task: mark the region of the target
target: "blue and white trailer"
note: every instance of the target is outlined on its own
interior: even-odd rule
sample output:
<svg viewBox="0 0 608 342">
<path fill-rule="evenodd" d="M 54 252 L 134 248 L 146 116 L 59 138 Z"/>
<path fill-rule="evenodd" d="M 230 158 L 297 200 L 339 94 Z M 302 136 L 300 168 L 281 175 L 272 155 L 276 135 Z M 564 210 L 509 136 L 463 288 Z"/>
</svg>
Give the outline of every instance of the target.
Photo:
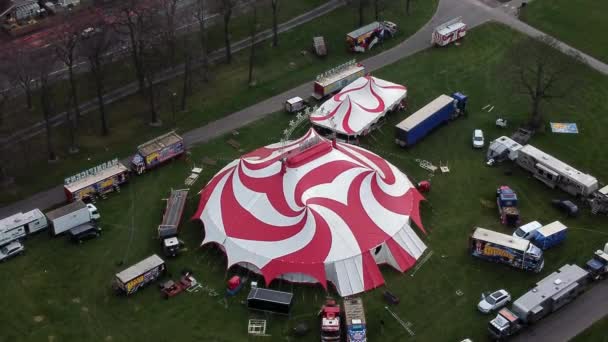
<svg viewBox="0 0 608 342">
<path fill-rule="evenodd" d="M 552 247 L 561 243 L 566 239 L 567 231 L 567 227 L 559 221 L 556 221 L 542 227 L 535 231 L 534 236 L 532 240 L 535 245 L 543 250 L 546 250 Z"/>
<path fill-rule="evenodd" d="M 445 95 L 440 96 L 396 125 L 396 133 L 395 142 L 402 147 L 410 146 L 414 144 L 430 133 L 436 127 L 465 113 L 467 100 L 467 96 L 458 92 L 451 96 Z"/>
</svg>

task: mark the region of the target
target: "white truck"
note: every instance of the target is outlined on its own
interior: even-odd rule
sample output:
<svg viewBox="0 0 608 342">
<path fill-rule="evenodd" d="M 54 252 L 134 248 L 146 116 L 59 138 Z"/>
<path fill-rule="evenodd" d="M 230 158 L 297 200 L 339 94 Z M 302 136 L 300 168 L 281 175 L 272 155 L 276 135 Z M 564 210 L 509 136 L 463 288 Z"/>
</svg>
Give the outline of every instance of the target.
<svg viewBox="0 0 608 342">
<path fill-rule="evenodd" d="M 432 35 L 431 44 L 439 46 L 444 46 L 456 41 L 460 39 L 465 36 L 467 31 L 467 27 L 465 23 L 463 23 L 462 18 L 458 17 L 440 25 L 435 28 Z"/>
<path fill-rule="evenodd" d="M 58 235 L 68 231 L 73 228 L 86 223 L 100 219 L 100 214 L 95 206 L 91 204 L 86 204 L 79 200 L 49 212 L 46 215 L 50 225 L 52 235 Z"/>
<path fill-rule="evenodd" d="M 44 229 L 48 226 L 47 220 L 40 210 L 35 209 L 25 213 L 21 212 L 0 220 L 0 246 L 7 244 L 15 240 L 24 238 L 28 235 L 32 234 Z"/>
</svg>

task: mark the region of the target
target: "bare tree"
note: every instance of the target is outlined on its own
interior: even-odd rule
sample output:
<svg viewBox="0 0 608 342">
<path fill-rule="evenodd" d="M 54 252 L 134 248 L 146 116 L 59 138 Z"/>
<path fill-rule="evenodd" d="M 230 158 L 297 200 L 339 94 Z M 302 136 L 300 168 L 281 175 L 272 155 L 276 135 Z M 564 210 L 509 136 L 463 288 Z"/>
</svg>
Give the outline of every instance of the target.
<svg viewBox="0 0 608 342">
<path fill-rule="evenodd" d="M 166 50 L 168 63 L 172 68 L 175 63 L 175 53 L 177 45 L 177 41 L 176 34 L 177 34 L 176 15 L 177 4 L 179 0 L 160 0 L 159 6 L 160 8 L 160 13 L 163 18 L 161 25 L 161 34 Z"/>
<path fill-rule="evenodd" d="M 380 0 L 374 0 L 374 10 L 375 20 L 378 21 L 380 20 L 379 16 L 380 10 L 382 6 L 382 1 Z"/>
<path fill-rule="evenodd" d="M 187 97 L 190 96 L 192 89 L 192 63 L 194 56 L 193 52 L 191 39 L 189 34 L 184 34 L 180 40 L 182 45 L 183 59 L 184 73 L 183 78 L 182 91 L 180 105 L 182 111 L 185 111 L 187 106 Z"/>
<path fill-rule="evenodd" d="M 364 10 L 368 0 L 358 0 L 358 15 L 359 27 L 363 26 L 364 22 Z"/>
<path fill-rule="evenodd" d="M 252 9 L 250 27 L 250 51 L 249 62 L 248 83 L 250 86 L 253 85 L 253 71 L 255 55 L 255 46 L 256 46 L 255 42 L 257 31 L 258 22 L 257 11 L 257 6 L 255 1 L 252 1 L 251 5 Z"/>
<path fill-rule="evenodd" d="M 51 73 L 53 70 L 53 60 L 48 58 L 44 52 L 39 52 L 34 58 L 35 63 L 33 68 L 36 72 L 38 92 L 41 108 L 45 124 L 48 159 L 50 161 L 55 161 L 57 157 L 54 149 L 52 135 L 52 125 L 51 118 L 55 111 L 54 98 L 53 100 Z"/>
<path fill-rule="evenodd" d="M 104 101 L 103 97 L 105 92 L 105 86 L 104 88 L 106 70 L 105 65 L 107 53 L 113 45 L 113 40 L 109 28 L 106 26 L 102 26 L 91 36 L 84 40 L 80 45 L 80 55 L 87 59 L 91 73 L 95 86 L 101 122 L 101 132 L 102 136 L 107 136 L 109 132 Z"/>
<path fill-rule="evenodd" d="M 26 100 L 27 108 L 31 110 L 33 107 L 33 97 L 34 83 L 36 75 L 36 70 L 34 69 L 35 63 L 33 60 L 33 51 L 26 48 L 15 48 L 4 50 L 5 53 L 0 60 L 2 72 L 7 76 L 11 83 L 15 83 L 24 92 Z"/>
<path fill-rule="evenodd" d="M 113 18 L 115 18 L 114 25 L 116 31 L 122 36 L 127 37 L 129 44 L 128 48 L 130 52 L 140 92 L 145 88 L 145 79 L 143 61 L 143 54 L 146 47 L 149 32 L 152 28 L 148 20 L 148 14 L 155 8 L 157 4 L 150 1 L 145 2 L 136 0 L 123 0 L 114 10 Z"/>
<path fill-rule="evenodd" d="M 197 21 L 199 25 L 199 38 L 201 50 L 201 72 L 203 80 L 206 81 L 208 80 L 208 69 L 209 65 L 208 56 L 208 34 L 207 30 L 205 17 L 206 11 L 206 0 L 197 0 L 194 16 Z"/>
<path fill-rule="evenodd" d="M 149 107 L 150 120 L 149 123 L 151 126 L 158 127 L 162 125 L 157 108 L 157 104 L 158 92 L 156 80 L 159 73 L 165 64 L 166 57 L 165 50 L 161 48 L 161 41 L 151 41 L 142 54 L 142 62 L 146 85 L 145 94 Z"/>
<path fill-rule="evenodd" d="M 582 60 L 579 54 L 574 52 L 567 52 L 566 56 L 558 52 L 560 50 L 556 40 L 547 36 L 537 38 L 527 38 L 519 42 L 513 48 L 509 60 L 512 66 L 509 72 L 516 86 L 516 92 L 529 97 L 531 106 L 530 111 L 529 126 L 535 130 L 543 125 L 542 104 L 558 98 L 562 98 L 571 93 L 579 83 L 579 78 L 575 68 Z"/>
<path fill-rule="evenodd" d="M 235 5 L 236 1 L 234 0 L 221 0 L 221 12 L 223 16 L 224 36 L 225 46 L 226 62 L 230 65 L 232 55 L 231 50 L 231 46 L 230 31 L 229 26 L 232 15 L 232 11 Z"/>
<path fill-rule="evenodd" d="M 278 46 L 278 17 L 277 19 L 278 6 L 279 0 L 271 0 L 272 12 L 272 23 L 273 37 L 273 41 L 272 45 L 275 47 Z"/>
</svg>

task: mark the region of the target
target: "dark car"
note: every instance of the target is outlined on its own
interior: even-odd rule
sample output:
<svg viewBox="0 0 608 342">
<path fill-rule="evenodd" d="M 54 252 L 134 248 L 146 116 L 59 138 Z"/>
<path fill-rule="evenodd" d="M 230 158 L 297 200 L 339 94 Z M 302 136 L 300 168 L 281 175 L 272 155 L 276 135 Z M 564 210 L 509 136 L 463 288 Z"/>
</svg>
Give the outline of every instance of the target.
<svg viewBox="0 0 608 342">
<path fill-rule="evenodd" d="M 71 240 L 74 242 L 82 243 L 83 241 L 96 238 L 101 234 L 101 229 L 96 225 L 92 223 L 86 223 L 69 230 L 68 234 Z"/>
<path fill-rule="evenodd" d="M 552 200 L 552 203 L 554 207 L 565 213 L 570 217 L 574 217 L 578 216 L 579 210 L 578 206 L 571 201 L 569 200 Z"/>
</svg>

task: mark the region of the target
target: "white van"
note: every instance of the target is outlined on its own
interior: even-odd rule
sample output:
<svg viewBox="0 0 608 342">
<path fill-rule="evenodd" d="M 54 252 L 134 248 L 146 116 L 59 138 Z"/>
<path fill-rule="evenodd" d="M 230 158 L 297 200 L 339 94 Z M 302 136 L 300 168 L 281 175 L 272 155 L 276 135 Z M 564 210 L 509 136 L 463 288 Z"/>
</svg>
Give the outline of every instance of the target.
<svg viewBox="0 0 608 342">
<path fill-rule="evenodd" d="M 511 236 L 516 237 L 524 239 L 529 240 L 534 236 L 534 232 L 542 227 L 542 224 L 537 221 L 533 221 L 519 227 Z"/>
</svg>

